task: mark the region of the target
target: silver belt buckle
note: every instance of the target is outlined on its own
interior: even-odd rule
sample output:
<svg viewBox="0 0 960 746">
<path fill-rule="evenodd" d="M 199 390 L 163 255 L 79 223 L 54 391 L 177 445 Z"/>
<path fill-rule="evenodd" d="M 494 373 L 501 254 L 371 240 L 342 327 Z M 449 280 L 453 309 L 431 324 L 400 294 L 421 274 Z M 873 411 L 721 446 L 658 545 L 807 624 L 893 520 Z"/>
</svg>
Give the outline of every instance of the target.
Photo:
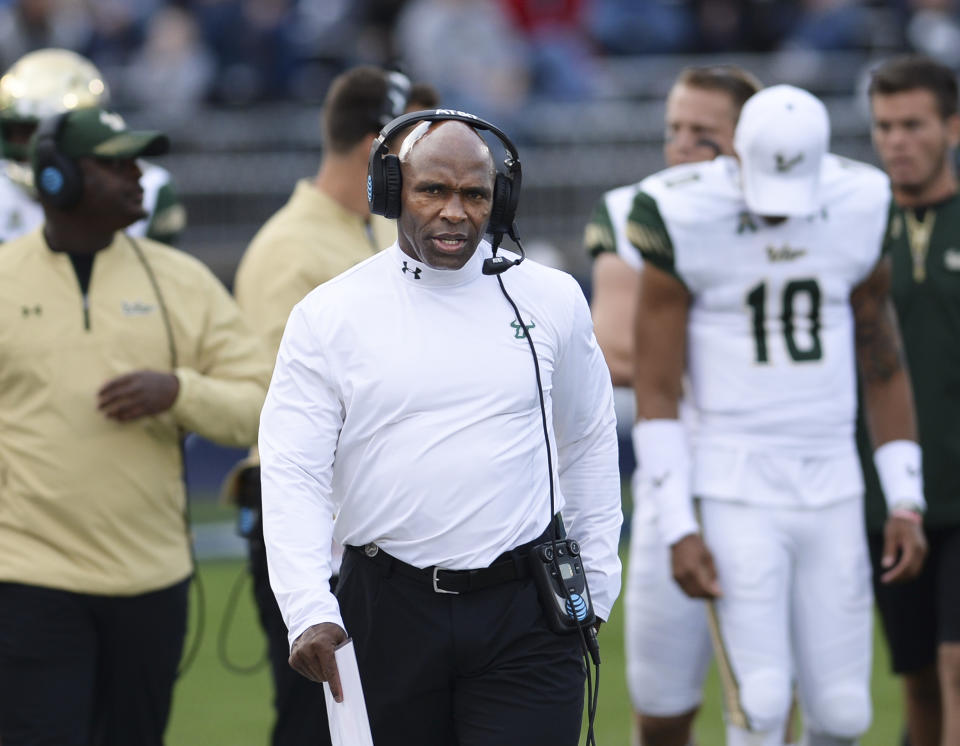
<svg viewBox="0 0 960 746">
<path fill-rule="evenodd" d="M 461 593 L 458 591 L 451 591 L 439 588 L 438 585 L 438 572 L 440 568 L 435 566 L 433 570 L 432 576 L 433 588 L 434 592 L 444 594 L 459 595 Z"/>
</svg>

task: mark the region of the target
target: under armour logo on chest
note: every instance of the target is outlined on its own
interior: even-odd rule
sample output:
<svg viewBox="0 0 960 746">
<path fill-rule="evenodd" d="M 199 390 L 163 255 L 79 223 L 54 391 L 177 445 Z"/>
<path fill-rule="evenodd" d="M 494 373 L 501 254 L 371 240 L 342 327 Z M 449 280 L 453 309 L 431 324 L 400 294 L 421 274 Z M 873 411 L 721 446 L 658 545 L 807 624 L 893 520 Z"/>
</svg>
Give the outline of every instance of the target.
<svg viewBox="0 0 960 746">
<path fill-rule="evenodd" d="M 412 272 L 414 279 L 419 280 L 422 269 L 418 267 L 414 268 L 409 267 L 406 261 L 403 261 L 402 271 L 403 273 Z"/>
</svg>

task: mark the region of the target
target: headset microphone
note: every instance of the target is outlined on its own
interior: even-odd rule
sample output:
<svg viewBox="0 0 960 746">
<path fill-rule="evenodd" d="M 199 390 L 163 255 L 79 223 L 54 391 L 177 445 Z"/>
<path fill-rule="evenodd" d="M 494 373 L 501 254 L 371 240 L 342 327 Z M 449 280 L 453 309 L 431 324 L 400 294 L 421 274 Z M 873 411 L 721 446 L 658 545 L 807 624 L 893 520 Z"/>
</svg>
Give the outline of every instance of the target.
<svg viewBox="0 0 960 746">
<path fill-rule="evenodd" d="M 520 257 L 516 259 L 511 259 L 497 254 L 497 245 L 499 242 L 497 235 L 493 244 L 493 256 L 484 259 L 482 265 L 482 274 L 487 275 L 499 275 L 506 271 L 510 268 L 520 264 L 525 258 L 525 253 L 514 230 L 512 235 L 519 251 Z"/>
<path fill-rule="evenodd" d="M 504 272 L 513 266 L 519 264 L 521 260 L 510 260 L 502 256 L 494 256 L 484 260 L 482 264 L 482 274 L 487 275 L 498 275 Z"/>
<path fill-rule="evenodd" d="M 485 259 L 482 264 L 482 275 L 500 275 L 511 267 L 519 265 L 525 258 L 525 252 L 521 243 L 517 226 L 515 221 L 511 221 L 508 229 L 504 229 L 492 231 L 488 230 L 492 236 L 492 256 Z M 497 252 L 503 237 L 504 233 L 510 236 L 519 251 L 519 258 L 512 260 L 498 255 Z"/>
</svg>

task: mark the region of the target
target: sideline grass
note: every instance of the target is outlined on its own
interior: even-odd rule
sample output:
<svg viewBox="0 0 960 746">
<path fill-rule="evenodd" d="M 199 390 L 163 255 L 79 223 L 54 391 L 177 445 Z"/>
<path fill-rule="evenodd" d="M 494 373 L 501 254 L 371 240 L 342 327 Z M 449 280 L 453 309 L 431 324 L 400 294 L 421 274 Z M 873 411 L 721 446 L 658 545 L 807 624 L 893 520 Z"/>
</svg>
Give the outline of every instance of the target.
<svg viewBox="0 0 960 746">
<path fill-rule="evenodd" d="M 196 657 L 180 678 L 175 689 L 171 716 L 166 739 L 167 746 L 267 746 L 272 722 L 272 690 L 266 665 L 252 675 L 241 675 L 230 671 L 218 660 L 217 639 L 228 595 L 237 578 L 243 577 L 241 595 L 228 639 L 228 652 L 233 663 L 248 665 L 265 656 L 265 640 L 257 622 L 249 575 L 242 560 L 200 562 L 199 571 L 204 597 L 204 629 Z M 188 648 L 196 641 L 198 606 L 197 586 L 195 582 L 191 590 L 190 628 L 187 639 Z"/>
<path fill-rule="evenodd" d="M 623 651 L 623 625 L 622 604 L 618 600 L 609 623 L 602 627 L 600 637 L 602 658 L 600 699 L 595 729 L 598 746 L 629 746 L 632 742 L 632 715 L 625 680 L 625 663 Z M 900 743 L 900 733 L 902 726 L 901 704 L 898 684 L 890 673 L 887 652 L 881 636 L 875 625 L 874 644 L 874 665 L 871 685 L 874 713 L 872 726 L 861 742 L 862 746 L 894 746 Z M 706 685 L 704 701 L 695 726 L 696 743 L 700 746 L 722 746 L 725 741 L 720 681 L 715 666 L 711 666 Z"/>
<path fill-rule="evenodd" d="M 217 658 L 217 638 L 228 594 L 237 577 L 244 577 L 241 596 L 228 640 L 229 657 L 237 664 L 250 664 L 264 655 L 264 641 L 258 626 L 248 578 L 242 560 L 202 562 L 199 569 L 205 593 L 205 629 L 195 661 L 181 678 L 175 690 L 172 714 L 166 740 L 169 746 L 267 746 L 273 716 L 269 675 L 265 666 L 253 675 L 240 675 L 227 670 Z M 600 698 L 595 730 L 599 746 L 628 746 L 631 742 L 631 710 L 625 684 L 622 604 L 618 602 L 608 624 L 604 625 L 600 636 L 602 655 Z M 889 673 L 886 652 L 877 632 L 875 636 L 875 658 L 873 680 L 874 724 L 862 741 L 863 746 L 892 746 L 898 742 L 902 721 L 898 686 Z M 724 741 L 719 684 L 713 669 L 708 680 L 703 708 L 695 728 L 700 746 L 720 746 Z M 195 639 L 197 596 L 195 587 L 191 597 L 191 628 L 187 645 Z"/>
</svg>

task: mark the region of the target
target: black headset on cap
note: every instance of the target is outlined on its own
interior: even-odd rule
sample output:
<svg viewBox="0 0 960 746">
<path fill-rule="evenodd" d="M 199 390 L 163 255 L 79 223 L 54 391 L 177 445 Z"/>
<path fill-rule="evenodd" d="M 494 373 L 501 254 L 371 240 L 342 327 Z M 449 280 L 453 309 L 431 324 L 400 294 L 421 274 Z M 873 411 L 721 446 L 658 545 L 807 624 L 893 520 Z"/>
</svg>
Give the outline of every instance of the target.
<svg viewBox="0 0 960 746">
<path fill-rule="evenodd" d="M 493 124 L 471 114 L 450 109 L 436 109 L 408 113 L 393 120 L 384 127 L 372 145 L 368 164 L 367 197 L 371 212 L 392 219 L 399 218 L 401 211 L 402 174 L 399 157 L 388 152 L 390 139 L 398 132 L 418 122 L 451 120 L 463 122 L 476 129 L 489 131 L 501 141 L 508 154 L 504 162 L 508 173 L 496 172 L 490 217 L 486 231 L 493 236 L 493 257 L 484 261 L 483 274 L 497 274 L 521 262 L 524 256 L 515 221 L 522 178 L 521 165 L 516 147 L 505 133 Z M 516 261 L 495 255 L 504 234 L 509 235 L 517 245 L 521 255 Z"/>
<path fill-rule="evenodd" d="M 70 112 L 66 111 L 44 119 L 38 126 L 35 136 L 33 163 L 34 184 L 39 194 L 55 207 L 65 210 L 72 208 L 80 201 L 83 191 L 83 175 L 81 169 L 74 160 L 60 151 L 58 144 L 58 139 Z"/>
</svg>

